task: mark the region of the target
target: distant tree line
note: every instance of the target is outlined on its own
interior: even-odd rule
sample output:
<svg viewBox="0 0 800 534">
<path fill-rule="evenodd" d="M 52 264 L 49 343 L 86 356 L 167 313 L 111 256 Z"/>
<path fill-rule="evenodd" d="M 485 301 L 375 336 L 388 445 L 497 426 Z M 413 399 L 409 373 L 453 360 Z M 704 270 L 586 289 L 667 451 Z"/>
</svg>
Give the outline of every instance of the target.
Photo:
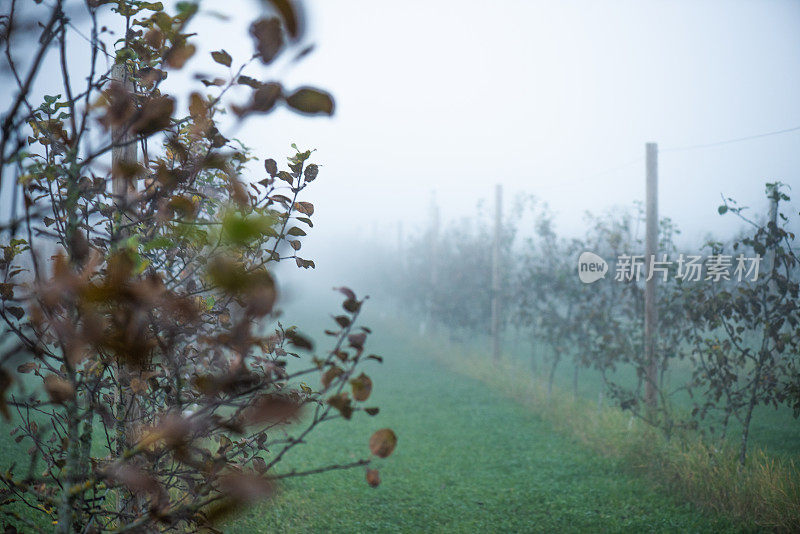
<svg viewBox="0 0 800 534">
<path fill-rule="evenodd" d="M 594 369 L 602 375 L 606 393 L 620 406 L 669 436 L 698 429 L 725 438 L 732 420 L 740 422 L 739 461 L 744 464 L 755 406 L 789 406 L 800 416 L 800 302 L 797 297 L 800 278 L 796 237 L 790 230 L 789 198 L 784 184 L 767 183 L 766 197 L 772 207 L 768 215 L 751 219 L 745 209 L 729 198 L 717 209 L 721 215 L 740 217 L 748 229 L 729 241 L 708 240 L 700 250 L 680 250 L 675 240 L 679 231 L 669 219 L 660 220 L 659 251 L 652 276 L 657 277 L 658 321 L 656 355 L 656 404 L 648 406 L 644 397 L 648 364 L 644 349 L 644 285 L 647 275 L 643 261 L 644 216 L 641 207 L 611 210 L 600 215 L 586 214 L 586 234 L 578 238 L 561 238 L 555 231 L 552 212 L 542 203 L 528 202 L 515 209 L 503 224 L 501 245 L 504 251 L 502 300 L 506 330 L 533 340 L 534 347 L 546 355 L 546 368 L 539 370 L 551 391 L 558 366 L 566 360 L 573 364 L 573 389 L 577 395 L 579 369 Z M 428 231 L 407 242 L 398 295 L 408 308 L 468 340 L 489 334 L 491 288 L 491 215 L 479 209 L 473 219 L 439 230 L 434 244 Z M 609 270 L 603 279 L 585 285 L 578 278 L 578 256 L 588 250 L 609 261 Z"/>
</svg>

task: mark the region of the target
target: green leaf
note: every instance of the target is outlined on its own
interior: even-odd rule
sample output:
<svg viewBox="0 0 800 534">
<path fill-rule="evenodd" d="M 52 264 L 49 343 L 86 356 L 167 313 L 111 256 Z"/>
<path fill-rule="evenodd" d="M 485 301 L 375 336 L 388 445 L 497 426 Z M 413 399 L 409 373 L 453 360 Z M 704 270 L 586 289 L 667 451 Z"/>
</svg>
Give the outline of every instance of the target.
<svg viewBox="0 0 800 534">
<path fill-rule="evenodd" d="M 295 110 L 301 113 L 311 115 L 317 115 L 322 114 L 331 116 L 334 111 L 334 102 L 332 97 L 329 93 L 316 89 L 308 87 L 303 87 L 286 97 L 286 103 Z"/>
<path fill-rule="evenodd" d="M 144 244 L 142 248 L 146 252 L 151 251 L 157 249 L 167 249 L 175 246 L 174 242 L 169 238 L 165 236 L 161 235 L 156 237 L 150 241 Z"/>
<path fill-rule="evenodd" d="M 215 62 L 223 65 L 227 67 L 230 67 L 232 63 L 232 59 L 230 55 L 223 49 L 223 50 L 211 52 L 211 55 Z"/>
</svg>

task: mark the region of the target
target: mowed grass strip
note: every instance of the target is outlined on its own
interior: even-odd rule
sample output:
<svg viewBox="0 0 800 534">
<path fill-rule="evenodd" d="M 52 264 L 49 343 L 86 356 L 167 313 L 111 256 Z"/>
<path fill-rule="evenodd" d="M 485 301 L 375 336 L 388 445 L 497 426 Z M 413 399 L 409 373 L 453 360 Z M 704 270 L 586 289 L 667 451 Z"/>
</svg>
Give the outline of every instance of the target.
<svg viewBox="0 0 800 534">
<path fill-rule="evenodd" d="M 397 449 L 391 457 L 379 463 L 382 485 L 374 490 L 365 483 L 363 470 L 338 471 L 286 482 L 278 498 L 248 511 L 225 526 L 226 533 L 294 532 L 736 532 L 737 526 L 721 517 L 709 517 L 657 490 L 613 459 L 598 456 L 574 440 L 554 432 L 553 428 L 524 406 L 479 381 L 444 369 L 425 354 L 398 340 L 374 340 L 371 347 L 386 356 L 386 364 L 368 368 L 375 382 L 375 392 L 367 405 L 379 404 L 382 413 L 374 419 L 360 414 L 352 422 L 325 426 L 306 444 L 299 446 L 281 470 L 308 468 L 331 462 L 347 462 L 366 451 L 366 440 L 372 431 L 388 425 L 400 436 Z"/>
</svg>

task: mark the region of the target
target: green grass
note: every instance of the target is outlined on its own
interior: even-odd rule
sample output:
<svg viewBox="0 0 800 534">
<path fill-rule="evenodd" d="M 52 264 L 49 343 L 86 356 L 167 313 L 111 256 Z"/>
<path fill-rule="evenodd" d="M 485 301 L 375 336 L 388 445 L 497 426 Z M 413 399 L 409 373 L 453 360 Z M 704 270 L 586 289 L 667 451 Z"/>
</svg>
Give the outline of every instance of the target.
<svg viewBox="0 0 800 534">
<path fill-rule="evenodd" d="M 365 369 L 373 378 L 376 389 L 368 404 L 381 406 L 381 414 L 374 418 L 361 414 L 352 421 L 328 424 L 289 455 L 280 470 L 348 462 L 368 454 L 367 441 L 372 432 L 387 425 L 397 432 L 400 442 L 392 457 L 377 462 L 383 484 L 374 490 L 365 483 L 363 469 L 340 471 L 286 481 L 277 497 L 245 512 L 222 527 L 225 532 L 252 534 L 266 532 L 632 532 L 739 532 L 740 525 L 717 514 L 702 512 L 666 493 L 633 472 L 623 460 L 600 454 L 535 414 L 534 410 L 505 393 L 435 362 L 433 353 L 405 332 L 395 331 L 388 324 L 369 319 L 378 334 L 369 341 L 368 350 L 385 356 L 384 365 L 371 364 Z M 16 460 L 24 465 L 27 453 L 8 436 L 9 424 L 0 424 L 0 453 L 6 465 Z M 305 332 L 318 334 L 320 327 L 305 328 Z"/>
<path fill-rule="evenodd" d="M 798 459 L 800 455 L 800 421 L 794 417 L 792 409 L 787 406 L 775 407 L 760 405 L 755 409 L 751 425 L 749 442 L 751 446 L 762 447 L 772 455 L 779 456 L 786 459 Z M 549 348 L 544 345 L 533 346 L 531 340 L 508 334 L 505 341 L 505 354 L 527 370 L 536 370 L 536 378 L 545 380 L 549 369 Z M 585 399 L 596 401 L 603 386 L 601 374 L 597 370 L 582 368 L 579 372 L 579 384 L 578 393 Z M 573 362 L 570 355 L 564 357 L 557 368 L 554 385 L 565 391 L 572 391 Z M 673 388 L 690 380 L 691 370 L 687 361 L 673 363 L 667 375 L 668 389 Z M 671 399 L 675 410 L 683 410 L 686 419 L 693 406 L 692 401 L 687 394 L 678 394 Z M 727 432 L 728 442 L 731 446 L 738 446 L 741 435 L 741 425 L 732 418 Z M 632 388 L 637 381 L 633 369 L 623 367 L 615 377 L 622 384 L 630 384 Z M 470 345 L 489 346 L 488 339 L 473 338 Z M 714 419 L 709 419 L 704 422 L 707 429 L 714 424 Z M 612 403 L 611 399 L 606 398 L 605 403 Z"/>
<path fill-rule="evenodd" d="M 556 432 L 550 424 L 535 416 L 530 409 L 479 381 L 445 369 L 426 352 L 398 335 L 382 335 L 371 341 L 370 350 L 377 350 L 387 358 L 383 368 L 370 370 L 375 382 L 374 402 L 382 407 L 378 418 L 362 418 L 344 425 L 329 425 L 293 455 L 282 469 L 311 467 L 325 461 L 352 461 L 346 450 L 361 453 L 372 430 L 388 425 L 400 436 L 396 453 L 379 464 L 383 484 L 374 490 L 364 483 L 364 470 L 335 472 L 288 482 L 279 498 L 249 511 L 225 528 L 226 533 L 274 532 L 642 532 L 715 532 L 738 531 L 736 525 L 718 516 L 707 516 L 659 491 L 618 461 L 592 452 L 576 440 Z"/>
<path fill-rule="evenodd" d="M 749 528 L 772 531 L 795 532 L 800 531 L 800 471 L 796 466 L 796 455 L 777 455 L 758 445 L 751 446 L 746 465 L 740 468 L 736 448 L 716 440 L 710 441 L 692 433 L 668 440 L 660 433 L 614 406 L 600 406 L 580 395 L 576 397 L 557 388 L 549 401 L 545 384 L 531 375 L 530 371 L 517 360 L 506 357 L 495 363 L 473 346 L 456 349 L 446 343 L 432 350 L 438 359 L 454 370 L 477 379 L 529 408 L 551 424 L 559 433 L 577 438 L 583 445 L 599 454 L 622 461 L 631 471 L 651 480 L 664 490 L 714 514 L 732 518 Z"/>
</svg>

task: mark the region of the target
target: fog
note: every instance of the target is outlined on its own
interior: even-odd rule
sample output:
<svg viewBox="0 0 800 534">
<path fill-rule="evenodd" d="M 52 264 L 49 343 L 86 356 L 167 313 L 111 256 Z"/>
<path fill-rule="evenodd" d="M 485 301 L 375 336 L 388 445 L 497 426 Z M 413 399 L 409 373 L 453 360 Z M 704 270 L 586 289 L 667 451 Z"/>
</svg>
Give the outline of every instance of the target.
<svg viewBox="0 0 800 534">
<path fill-rule="evenodd" d="M 342 228 L 377 229 L 395 239 L 397 220 L 408 230 L 427 223 L 430 199 L 434 192 L 445 220 L 472 215 L 478 199 L 491 197 L 495 183 L 503 184 L 508 196 L 524 191 L 546 200 L 557 213 L 558 228 L 576 236 L 585 230 L 581 214 L 644 199 L 644 142 L 659 143 L 660 213 L 673 219 L 693 243 L 707 232 L 726 234 L 740 224 L 716 213 L 722 193 L 763 211 L 763 182 L 776 179 L 798 188 L 800 130 L 712 147 L 679 150 L 800 126 L 800 2 L 685 1 L 565 2 L 410 2 L 310 2 L 309 33 L 318 46 L 308 59 L 285 70 L 287 84 L 315 83 L 331 90 L 338 105 L 334 119 L 307 119 L 280 112 L 264 127 L 252 121 L 245 137 L 258 140 L 254 147 L 260 153 L 287 152 L 289 142 L 318 149 L 317 158 L 324 168 L 311 193 L 319 212 L 317 236 L 339 234 Z M 249 46 L 233 30 L 221 45 L 232 48 Z"/>
<path fill-rule="evenodd" d="M 779 180 L 799 190 L 800 98 L 800 3 L 789 1 L 618 1 L 454 2 L 374 2 L 346 0 L 307 2 L 307 40 L 315 44 L 314 51 L 300 62 L 282 61 L 262 73 L 292 87 L 308 84 L 330 89 L 337 103 L 334 118 L 308 118 L 280 109 L 263 120 L 248 121 L 236 134 L 260 156 L 281 159 L 291 152 L 290 144 L 316 149 L 315 159 L 323 169 L 307 195 L 315 203 L 317 225 L 307 244 L 308 255 L 324 260 L 329 251 L 346 249 L 351 236 L 369 236 L 396 243 L 399 224 L 405 236 L 421 231 L 429 224 L 431 200 L 435 197 L 444 222 L 475 217 L 479 200 L 492 198 L 495 183 L 505 186 L 505 212 L 513 217 L 512 199 L 523 194 L 537 196 L 555 210 L 558 233 L 577 237 L 587 230 L 583 214 L 644 199 L 644 143 L 658 142 L 660 215 L 672 218 L 683 231 L 682 244 L 696 247 L 707 234 L 729 235 L 742 225 L 737 219 L 716 214 L 723 193 L 760 212 L 765 211 L 764 182 Z M 239 58 L 252 54 L 247 25 L 263 6 L 254 0 L 231 0 L 224 3 L 205 3 L 206 10 L 192 23 L 197 34 L 206 36 L 190 70 L 218 71 L 206 52 L 222 48 Z M 168 80 L 172 88 L 203 90 L 202 84 L 177 72 Z M 259 180 L 264 170 L 255 162 L 252 176 Z M 3 205 L 8 207 L 8 188 L 3 188 Z"/>
<path fill-rule="evenodd" d="M 0 433 L 2 531 L 113 532 L 687 532 L 800 532 L 800 110 L 800 0 L 538 0 L 534 1 L 200 0 L 177 1 L 0 0 L 0 324 L 0 416 L 14 428 Z"/>
</svg>

